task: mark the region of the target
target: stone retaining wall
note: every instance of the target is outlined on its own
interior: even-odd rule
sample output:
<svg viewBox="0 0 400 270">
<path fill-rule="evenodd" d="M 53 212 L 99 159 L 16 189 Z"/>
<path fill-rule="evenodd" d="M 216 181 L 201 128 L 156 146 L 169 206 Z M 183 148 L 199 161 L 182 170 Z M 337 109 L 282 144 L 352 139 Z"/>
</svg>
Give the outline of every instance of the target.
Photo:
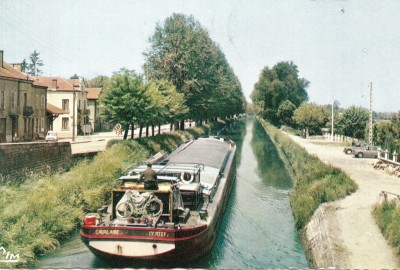
<svg viewBox="0 0 400 270">
<path fill-rule="evenodd" d="M 308 259 L 313 268 L 323 268 L 336 267 L 336 264 L 333 249 L 326 222 L 324 205 L 320 205 L 314 213 L 311 219 L 305 228 L 303 238 L 303 242 L 305 250 L 307 254 Z"/>
<path fill-rule="evenodd" d="M 62 170 L 69 167 L 71 156 L 71 146 L 69 142 L 46 143 L 44 142 L 33 142 L 31 143 L 10 143 L 0 144 L 0 181 L 6 179 L 11 179 L 15 177 L 19 177 L 27 173 L 32 172 L 37 173 L 46 170 Z"/>
</svg>

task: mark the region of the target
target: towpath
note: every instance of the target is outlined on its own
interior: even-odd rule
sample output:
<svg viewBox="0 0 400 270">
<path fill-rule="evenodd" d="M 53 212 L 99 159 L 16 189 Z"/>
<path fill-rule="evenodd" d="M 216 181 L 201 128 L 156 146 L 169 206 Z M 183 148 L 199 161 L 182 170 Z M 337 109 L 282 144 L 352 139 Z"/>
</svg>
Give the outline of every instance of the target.
<svg viewBox="0 0 400 270">
<path fill-rule="evenodd" d="M 383 171 L 374 169 L 372 164 L 375 159 L 357 159 L 342 152 L 344 147 L 332 142 L 321 140 L 310 140 L 301 138 L 297 136 L 290 136 L 295 142 L 306 149 L 309 153 L 317 156 L 323 161 L 341 169 L 349 175 L 358 185 L 358 190 L 354 193 L 341 200 L 323 205 L 330 239 L 332 244 L 332 250 L 335 261 L 338 268 L 347 269 L 396 269 L 400 268 L 400 261 L 381 233 L 372 215 L 373 206 L 381 200 L 380 193 L 383 190 L 400 194 L 400 178 L 389 175 Z M 320 267 L 330 267 L 328 266 L 317 266 Z"/>
</svg>

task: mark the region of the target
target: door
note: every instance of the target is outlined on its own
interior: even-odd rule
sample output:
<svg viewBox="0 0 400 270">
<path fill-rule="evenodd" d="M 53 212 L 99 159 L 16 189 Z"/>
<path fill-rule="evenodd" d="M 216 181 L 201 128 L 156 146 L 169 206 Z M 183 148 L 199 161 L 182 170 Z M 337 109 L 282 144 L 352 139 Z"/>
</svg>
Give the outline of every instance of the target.
<svg viewBox="0 0 400 270">
<path fill-rule="evenodd" d="M 0 143 L 5 142 L 6 142 L 6 118 L 0 118 Z"/>
</svg>

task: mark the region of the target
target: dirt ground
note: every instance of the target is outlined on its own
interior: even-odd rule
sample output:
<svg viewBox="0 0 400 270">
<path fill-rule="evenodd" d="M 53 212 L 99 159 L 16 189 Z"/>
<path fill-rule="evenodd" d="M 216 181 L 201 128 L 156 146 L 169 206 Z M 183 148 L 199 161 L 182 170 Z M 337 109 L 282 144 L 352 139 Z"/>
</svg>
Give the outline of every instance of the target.
<svg viewBox="0 0 400 270">
<path fill-rule="evenodd" d="M 314 154 L 320 158 L 323 162 L 329 163 L 336 167 L 340 168 L 350 176 L 358 185 L 358 190 L 354 193 L 339 201 L 323 205 L 328 226 L 329 235 L 332 245 L 334 259 L 338 268 L 355 269 L 393 269 L 400 268 L 400 261 L 381 233 L 372 216 L 372 209 L 375 204 L 382 200 L 381 191 L 387 191 L 400 194 L 400 178 L 392 176 L 381 170 L 377 170 L 373 168 L 372 163 L 377 159 L 358 159 L 344 153 L 342 146 L 332 142 L 321 140 L 309 140 L 294 136 L 290 136 L 294 141 L 306 149 L 310 154 Z"/>
</svg>

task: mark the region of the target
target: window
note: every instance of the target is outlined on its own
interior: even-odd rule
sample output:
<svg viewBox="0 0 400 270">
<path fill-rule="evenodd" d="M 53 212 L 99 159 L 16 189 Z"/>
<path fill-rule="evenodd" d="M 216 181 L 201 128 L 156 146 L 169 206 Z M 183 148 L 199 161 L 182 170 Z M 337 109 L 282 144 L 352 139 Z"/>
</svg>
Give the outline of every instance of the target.
<svg viewBox="0 0 400 270">
<path fill-rule="evenodd" d="M 62 102 L 62 109 L 67 112 L 69 112 L 69 99 L 63 99 Z"/>
<path fill-rule="evenodd" d="M 28 118 L 26 117 L 22 118 L 24 119 L 24 133 L 28 133 Z"/>
<path fill-rule="evenodd" d="M 41 132 L 44 132 L 44 119 L 42 116 L 41 120 L 40 127 Z"/>
<path fill-rule="evenodd" d="M 34 118 L 35 124 L 35 131 L 33 132 L 37 132 L 35 133 L 39 132 L 39 118 Z"/>
<path fill-rule="evenodd" d="M 62 120 L 62 130 L 69 130 L 69 117 L 63 117 Z"/>
<path fill-rule="evenodd" d="M 0 91 L 0 108 L 4 108 L 5 102 L 5 91 Z"/>
<path fill-rule="evenodd" d="M 40 102 L 39 96 L 40 95 L 36 94 L 36 107 L 38 110 L 39 106 L 39 100 Z"/>
<path fill-rule="evenodd" d="M 16 108 L 17 106 L 17 94 L 16 92 L 12 92 L 11 99 L 11 108 Z"/>
<path fill-rule="evenodd" d="M 45 109 L 45 95 L 41 95 L 41 108 L 44 109 Z"/>
</svg>

